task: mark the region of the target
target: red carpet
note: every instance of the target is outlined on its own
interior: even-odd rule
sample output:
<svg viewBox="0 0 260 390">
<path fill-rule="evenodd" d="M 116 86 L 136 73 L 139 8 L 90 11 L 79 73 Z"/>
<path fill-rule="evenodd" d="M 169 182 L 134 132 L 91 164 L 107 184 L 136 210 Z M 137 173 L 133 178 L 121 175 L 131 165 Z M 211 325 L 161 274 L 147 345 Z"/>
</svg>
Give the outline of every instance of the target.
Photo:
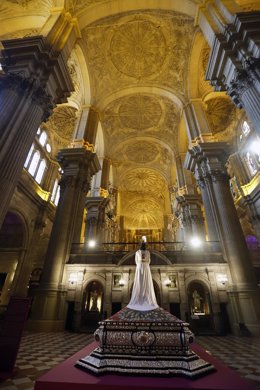
<svg viewBox="0 0 260 390">
<path fill-rule="evenodd" d="M 107 375 L 96 377 L 73 366 L 77 360 L 89 354 L 98 344 L 92 343 L 56 367 L 51 370 L 36 381 L 34 389 L 37 390 L 146 390 L 161 390 L 168 389 L 181 390 L 185 389 L 218 390 L 256 390 L 255 386 L 246 380 L 240 377 L 236 372 L 225 366 L 218 360 L 205 352 L 202 348 L 194 344 L 192 349 L 201 357 L 215 366 L 216 371 L 204 377 L 194 380 L 178 377 L 165 378 L 149 377 L 135 377 L 111 375 Z"/>
</svg>

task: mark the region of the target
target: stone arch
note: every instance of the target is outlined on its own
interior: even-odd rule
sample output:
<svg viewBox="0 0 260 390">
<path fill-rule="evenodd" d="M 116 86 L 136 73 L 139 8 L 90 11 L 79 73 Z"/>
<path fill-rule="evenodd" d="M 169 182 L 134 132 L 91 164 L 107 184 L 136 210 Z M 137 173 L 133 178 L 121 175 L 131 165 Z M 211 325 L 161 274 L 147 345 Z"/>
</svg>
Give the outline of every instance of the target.
<svg viewBox="0 0 260 390">
<path fill-rule="evenodd" d="M 83 29 L 88 25 L 98 20 L 108 16 L 112 16 L 119 13 L 128 13 L 132 11 L 142 11 L 149 10 L 158 9 L 158 0 L 125 0 L 122 2 L 119 0 L 115 0 L 108 3 L 103 3 L 97 4 L 95 8 L 89 8 L 81 13 L 78 18 L 79 18 L 79 24 L 81 29 Z M 195 18 L 196 14 L 196 5 L 193 1 L 187 0 L 179 0 L 175 1 L 167 0 L 160 0 L 160 9 L 168 11 L 174 11 L 185 14 L 191 17 Z"/>
</svg>

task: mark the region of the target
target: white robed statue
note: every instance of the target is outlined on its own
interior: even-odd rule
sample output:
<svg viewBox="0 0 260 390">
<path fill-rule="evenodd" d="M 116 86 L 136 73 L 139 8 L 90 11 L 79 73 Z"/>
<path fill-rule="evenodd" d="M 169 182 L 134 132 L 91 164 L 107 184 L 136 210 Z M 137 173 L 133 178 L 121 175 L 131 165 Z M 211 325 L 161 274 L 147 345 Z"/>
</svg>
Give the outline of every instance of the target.
<svg viewBox="0 0 260 390">
<path fill-rule="evenodd" d="M 136 251 L 135 258 L 136 268 L 134 281 L 131 299 L 127 307 L 134 310 L 143 311 L 153 310 L 159 307 L 156 300 L 152 278 L 150 267 L 150 252 L 146 248 L 146 238 L 144 235 L 142 238 L 142 243 L 140 249 Z"/>
</svg>

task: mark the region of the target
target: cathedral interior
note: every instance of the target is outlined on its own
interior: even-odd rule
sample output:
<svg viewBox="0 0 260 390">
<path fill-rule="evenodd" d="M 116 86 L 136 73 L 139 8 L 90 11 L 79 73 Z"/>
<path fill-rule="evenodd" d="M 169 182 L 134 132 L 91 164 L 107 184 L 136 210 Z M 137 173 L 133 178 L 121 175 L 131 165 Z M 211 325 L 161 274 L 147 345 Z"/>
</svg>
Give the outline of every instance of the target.
<svg viewBox="0 0 260 390">
<path fill-rule="evenodd" d="M 77 332 L 96 329 L 98 321 L 109 317 L 128 304 L 130 299 L 135 269 L 134 255 L 140 244 L 141 236 L 146 235 L 151 258 L 151 270 L 158 305 L 189 323 L 194 333 L 200 335 L 260 335 L 260 314 L 259 295 L 260 273 L 260 0 L 92 0 L 2 0 L 0 6 L 0 227 L 0 318 L 3 319 L 11 297 L 30 298 L 32 304 L 26 328 L 35 331 L 61 331 L 65 329 Z"/>
</svg>

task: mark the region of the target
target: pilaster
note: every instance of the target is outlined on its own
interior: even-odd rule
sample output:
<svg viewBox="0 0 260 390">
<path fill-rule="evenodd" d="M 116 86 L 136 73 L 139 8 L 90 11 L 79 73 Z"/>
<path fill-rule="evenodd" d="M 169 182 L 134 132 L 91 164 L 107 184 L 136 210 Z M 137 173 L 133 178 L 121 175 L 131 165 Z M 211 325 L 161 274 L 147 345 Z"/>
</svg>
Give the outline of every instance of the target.
<svg viewBox="0 0 260 390">
<path fill-rule="evenodd" d="M 53 51 L 45 38 L 39 36 L 12 40 L 2 41 L 3 47 L 0 59 L 4 72 L 0 77 L 0 111 L 2 119 L 0 125 L 0 145 L 1 149 L 0 172 L 0 184 L 2 189 L 0 196 L 0 227 L 3 221 L 9 206 L 11 198 L 22 171 L 23 165 L 39 126 L 51 113 L 56 104 L 65 102 L 70 93 L 74 88 L 62 54 Z"/>
<path fill-rule="evenodd" d="M 37 330 L 59 330 L 63 329 L 66 312 L 66 306 L 65 302 L 66 294 L 62 281 L 64 267 L 68 257 L 75 228 L 77 224 L 76 216 L 83 215 L 84 207 L 84 199 L 89 186 L 92 175 L 96 173 L 99 168 L 99 163 L 96 154 L 89 151 L 84 148 L 62 149 L 58 156 L 58 160 L 63 170 L 63 174 L 61 180 L 61 196 L 57 208 L 43 270 L 40 286 L 35 299 L 31 319 L 29 322 L 29 328 Z"/>
<path fill-rule="evenodd" d="M 206 74 L 206 79 L 210 81 L 217 91 L 222 91 L 226 90 L 237 107 L 244 108 L 248 116 L 251 120 L 257 133 L 260 134 L 260 56 L 259 47 L 260 25 L 260 12 L 252 12 L 248 13 L 240 13 L 235 16 L 232 23 L 225 25 L 225 30 L 215 35 L 214 42 L 208 64 L 208 68 Z"/>
<path fill-rule="evenodd" d="M 194 158 L 196 166 L 195 168 L 201 172 L 205 185 L 210 196 L 214 198 L 215 207 L 214 216 L 217 223 L 220 239 L 230 267 L 233 285 L 230 286 L 230 299 L 234 299 L 233 305 L 238 305 L 236 312 L 240 314 L 233 317 L 233 327 L 234 331 L 238 331 L 239 323 L 244 323 L 252 333 L 260 334 L 260 313 L 257 301 L 259 294 L 249 253 L 233 201 L 229 186 L 229 178 L 225 166 L 230 150 L 229 145 L 222 143 L 204 143 L 196 146 L 189 150 L 190 155 Z M 244 305 L 247 299 L 248 305 Z M 250 310 L 248 306 L 250 302 Z"/>
</svg>

